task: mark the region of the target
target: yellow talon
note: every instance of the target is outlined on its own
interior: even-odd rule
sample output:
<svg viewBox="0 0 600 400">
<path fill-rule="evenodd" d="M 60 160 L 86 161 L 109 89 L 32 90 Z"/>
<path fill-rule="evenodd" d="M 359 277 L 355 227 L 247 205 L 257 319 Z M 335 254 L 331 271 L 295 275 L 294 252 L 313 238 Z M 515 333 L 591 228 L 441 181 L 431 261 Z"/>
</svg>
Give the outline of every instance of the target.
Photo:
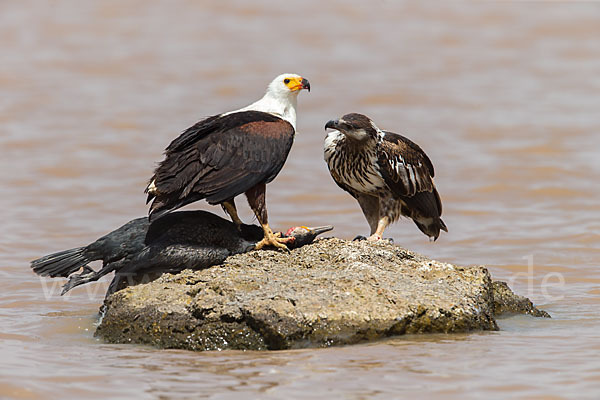
<svg viewBox="0 0 600 400">
<path fill-rule="evenodd" d="M 283 238 L 280 233 L 274 234 L 267 224 L 263 225 L 264 235 L 263 239 L 255 245 L 255 250 L 260 250 L 266 246 L 270 246 L 287 251 L 288 252 L 290 251 L 286 244 L 294 239 L 292 238 Z"/>
</svg>

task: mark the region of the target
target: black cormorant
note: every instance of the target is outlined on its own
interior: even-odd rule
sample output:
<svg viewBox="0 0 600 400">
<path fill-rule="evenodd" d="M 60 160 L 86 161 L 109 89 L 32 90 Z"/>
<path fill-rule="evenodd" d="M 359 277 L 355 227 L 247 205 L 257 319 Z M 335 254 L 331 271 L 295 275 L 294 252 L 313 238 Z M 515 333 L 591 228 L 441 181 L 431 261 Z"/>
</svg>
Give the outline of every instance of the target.
<svg viewBox="0 0 600 400">
<path fill-rule="evenodd" d="M 257 244 L 263 237 L 263 231 L 259 226 L 242 224 L 239 228 L 231 222 L 209 212 L 208 211 L 181 211 L 170 213 L 151 223 L 144 217 L 135 219 L 88 245 L 51 254 L 31 262 L 31 267 L 37 275 L 52 277 L 69 277 L 68 282 L 63 286 L 62 295 L 77 286 L 94 281 L 114 271 L 115 275 L 107 291 L 106 296 L 129 285 L 150 281 L 165 273 L 174 273 L 187 269 L 200 269 L 221 263 L 228 256 L 254 250 Z M 334 228 L 330 226 L 316 228 L 296 227 L 279 236 L 288 238 L 288 246 L 292 248 L 299 247 L 312 242 L 320 234 Z M 88 264 L 96 260 L 102 260 L 103 266 L 95 272 Z M 82 268 L 82 273 L 74 274 Z"/>
</svg>

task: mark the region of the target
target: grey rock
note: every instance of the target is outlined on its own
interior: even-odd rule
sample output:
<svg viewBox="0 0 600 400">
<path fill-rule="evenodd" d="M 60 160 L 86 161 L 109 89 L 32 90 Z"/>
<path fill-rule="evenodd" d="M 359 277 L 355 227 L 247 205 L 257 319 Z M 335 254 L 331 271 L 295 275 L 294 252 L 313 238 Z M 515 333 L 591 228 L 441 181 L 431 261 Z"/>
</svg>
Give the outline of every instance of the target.
<svg viewBox="0 0 600 400">
<path fill-rule="evenodd" d="M 517 295 L 511 290 L 506 282 L 498 281 L 491 282 L 493 286 L 494 306 L 494 314 L 497 316 L 502 315 L 525 314 L 539 317 L 550 318 L 550 315 L 545 311 L 536 308 L 528 298 Z"/>
<path fill-rule="evenodd" d="M 186 270 L 176 275 L 166 274 L 150 283 L 127 288 L 113 294 L 105 301 L 105 313 L 95 334 L 112 343 L 143 343 L 165 348 L 179 348 L 195 350 L 234 349 L 282 349 L 350 344 L 410 333 L 446 332 L 464 332 L 474 330 L 498 330 L 494 315 L 505 312 L 547 316 L 524 298 L 514 295 L 505 284 L 492 282 L 488 271 L 484 266 L 462 267 L 433 260 L 385 242 L 353 242 L 332 238 L 318 240 L 313 243 L 286 253 L 271 251 L 255 251 L 228 257 L 223 264 L 199 271 Z"/>
</svg>

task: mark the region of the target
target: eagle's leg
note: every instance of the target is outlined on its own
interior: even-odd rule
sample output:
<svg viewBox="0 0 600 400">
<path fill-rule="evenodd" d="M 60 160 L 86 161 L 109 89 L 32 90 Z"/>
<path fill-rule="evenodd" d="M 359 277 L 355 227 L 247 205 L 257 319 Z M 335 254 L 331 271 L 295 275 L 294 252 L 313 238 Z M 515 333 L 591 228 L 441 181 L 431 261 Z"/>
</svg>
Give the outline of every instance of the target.
<svg viewBox="0 0 600 400">
<path fill-rule="evenodd" d="M 264 236 L 262 240 L 255 245 L 255 249 L 258 250 L 266 246 L 271 246 L 289 251 L 285 243 L 292 241 L 292 238 L 287 238 L 277 237 L 269 226 L 265 199 L 266 197 L 266 187 L 264 183 L 262 183 L 255 186 L 246 192 L 248 203 L 260 222 L 264 232 Z"/>
<path fill-rule="evenodd" d="M 371 234 L 371 236 L 366 240 L 373 241 L 377 241 L 382 239 L 383 237 L 383 233 L 384 231 L 391 222 L 390 218 L 387 216 L 383 216 L 383 217 L 379 219 L 375 232 Z"/>
<path fill-rule="evenodd" d="M 380 201 L 378 197 L 366 194 L 358 194 L 356 198 L 370 227 L 370 234 L 371 236 L 375 234 L 377 230 L 380 219 Z"/>
<path fill-rule="evenodd" d="M 233 223 L 235 224 L 238 231 L 241 231 L 241 226 L 243 223 L 239 217 L 237 213 L 237 211 L 235 203 L 233 197 L 232 199 L 225 201 L 221 204 L 224 210 L 231 218 Z"/>
</svg>

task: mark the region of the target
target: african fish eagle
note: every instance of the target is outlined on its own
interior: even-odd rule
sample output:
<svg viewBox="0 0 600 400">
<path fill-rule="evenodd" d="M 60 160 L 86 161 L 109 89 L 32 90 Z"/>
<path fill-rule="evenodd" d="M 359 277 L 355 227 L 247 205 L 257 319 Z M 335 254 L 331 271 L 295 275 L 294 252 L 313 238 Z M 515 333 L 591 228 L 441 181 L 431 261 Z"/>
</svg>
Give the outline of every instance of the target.
<svg viewBox="0 0 600 400">
<path fill-rule="evenodd" d="M 164 160 L 157 167 L 146 189 L 148 203 L 152 201 L 149 211 L 149 219 L 153 220 L 171 211 L 204 198 L 211 205 L 220 204 L 238 227 L 242 223 L 237 214 L 234 198 L 245 192 L 249 204 L 263 228 L 265 238 L 256 245 L 257 250 L 265 246 L 287 249 L 285 244 L 289 239 L 274 235 L 268 223 L 266 203 L 266 184 L 272 181 L 282 169 L 292 145 L 295 133 L 297 97 L 302 88 L 311 91 L 309 82 L 297 74 L 281 74 L 268 85 L 265 95 L 259 100 L 241 109 L 208 117 L 198 122 L 186 130 L 166 147 Z"/>
<path fill-rule="evenodd" d="M 441 229 L 447 232 L 447 228 L 440 217 L 442 212 L 442 203 L 433 181 L 434 168 L 429 158 L 419 146 L 407 138 L 388 131 L 381 131 L 368 116 L 356 113 L 350 113 L 336 120 L 327 121 L 325 128 L 335 129 L 327 134 L 324 144 L 324 157 L 332 177 L 338 186 L 352 195 L 358 202 L 370 226 L 371 232 L 368 240 L 374 241 L 382 239 L 384 231 L 388 225 L 402 216 L 410 217 L 424 234 L 436 241 Z"/>
</svg>

